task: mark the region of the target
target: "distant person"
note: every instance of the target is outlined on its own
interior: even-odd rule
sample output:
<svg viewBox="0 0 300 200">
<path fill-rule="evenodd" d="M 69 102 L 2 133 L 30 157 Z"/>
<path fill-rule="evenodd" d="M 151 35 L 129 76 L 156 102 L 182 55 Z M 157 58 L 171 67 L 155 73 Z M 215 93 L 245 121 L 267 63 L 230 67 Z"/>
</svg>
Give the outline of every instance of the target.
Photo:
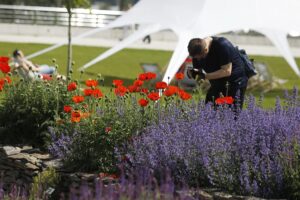
<svg viewBox="0 0 300 200">
<path fill-rule="evenodd" d="M 188 45 L 188 50 L 189 54 L 193 59 L 193 69 L 189 70 L 188 75 L 194 79 L 197 75 L 201 79 L 206 79 L 210 81 L 211 86 L 207 93 L 205 101 L 215 103 L 215 100 L 223 95 L 224 96 L 231 96 L 234 100 L 234 105 L 237 105 L 239 103 L 240 108 L 242 108 L 244 99 L 245 92 L 247 87 L 248 78 L 245 71 L 243 66 L 243 62 L 239 54 L 238 49 L 234 47 L 230 41 L 223 37 L 208 37 L 203 39 L 199 38 L 191 39 Z M 238 99 L 236 98 L 238 95 Z"/>
<path fill-rule="evenodd" d="M 26 59 L 22 51 L 20 50 L 15 50 L 13 53 L 14 66 L 16 70 L 20 73 L 21 76 L 27 79 L 39 79 L 45 77 L 49 77 L 47 78 L 43 78 L 45 79 L 49 79 L 56 71 L 55 67 L 50 66 L 46 65 L 38 65 L 34 64 L 30 61 Z M 63 78 L 63 76 L 59 75 L 57 75 L 57 78 Z"/>
<path fill-rule="evenodd" d="M 150 35 L 148 35 L 144 37 L 142 41 L 145 43 L 146 43 L 146 40 L 149 45 L 151 43 L 151 39 Z"/>
</svg>

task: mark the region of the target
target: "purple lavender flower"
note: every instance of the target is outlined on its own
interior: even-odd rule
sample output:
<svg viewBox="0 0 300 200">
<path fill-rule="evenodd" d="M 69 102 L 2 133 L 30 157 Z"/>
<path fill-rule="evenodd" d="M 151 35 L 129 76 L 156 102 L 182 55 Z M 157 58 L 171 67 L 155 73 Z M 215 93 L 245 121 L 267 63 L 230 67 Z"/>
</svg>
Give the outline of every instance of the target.
<svg viewBox="0 0 300 200">
<path fill-rule="evenodd" d="M 130 148 L 132 164 L 135 167 L 149 167 L 157 172 L 167 168 L 171 170 L 171 173 L 175 180 L 184 180 L 191 183 L 196 180 L 205 185 L 208 180 L 210 184 L 227 190 L 249 195 L 255 195 L 263 197 L 282 197 L 283 191 L 286 184 L 284 176 L 285 168 L 283 160 L 287 159 L 282 155 L 287 153 L 291 154 L 293 150 L 290 141 L 297 139 L 298 143 L 300 142 L 299 123 L 300 125 L 300 107 L 298 94 L 295 90 L 292 96 L 288 97 L 288 103 L 283 107 L 278 99 L 273 110 L 264 110 L 256 104 L 254 97 L 249 97 L 246 108 L 238 113 L 238 117 L 230 108 L 222 107 L 216 110 L 211 106 L 200 103 L 197 107 L 186 109 L 188 113 L 189 118 L 184 118 L 182 113 L 166 116 L 164 120 L 159 123 L 148 126 L 140 137 L 134 140 Z"/>
</svg>

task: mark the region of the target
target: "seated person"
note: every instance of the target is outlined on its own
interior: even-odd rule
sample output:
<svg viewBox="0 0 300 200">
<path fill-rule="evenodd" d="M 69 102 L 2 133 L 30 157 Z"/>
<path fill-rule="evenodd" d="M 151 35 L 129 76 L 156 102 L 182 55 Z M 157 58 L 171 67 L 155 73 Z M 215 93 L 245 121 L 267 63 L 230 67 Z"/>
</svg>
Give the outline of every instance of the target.
<svg viewBox="0 0 300 200">
<path fill-rule="evenodd" d="M 51 67 L 47 65 L 36 65 L 34 64 L 30 61 L 26 59 L 22 51 L 20 50 L 15 50 L 13 53 L 14 64 L 15 68 L 18 72 L 23 78 L 31 80 L 34 79 L 34 80 L 39 79 L 44 79 L 48 80 L 51 79 L 51 75 L 53 75 L 56 71 L 55 67 Z M 57 78 L 62 78 L 62 76 L 61 75 L 57 75 Z"/>
</svg>

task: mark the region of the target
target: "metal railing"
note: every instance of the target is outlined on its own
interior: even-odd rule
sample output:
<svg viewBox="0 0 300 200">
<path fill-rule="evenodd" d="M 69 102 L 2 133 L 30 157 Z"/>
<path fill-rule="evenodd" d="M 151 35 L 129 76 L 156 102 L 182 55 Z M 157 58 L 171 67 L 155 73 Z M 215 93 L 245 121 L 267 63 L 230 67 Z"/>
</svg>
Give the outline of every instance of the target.
<svg viewBox="0 0 300 200">
<path fill-rule="evenodd" d="M 45 25 L 68 26 L 68 14 L 65 8 L 44 7 L 28 6 L 4 5 L 0 5 L 0 23 L 28 24 Z M 122 11 L 99 10 L 91 9 L 73 9 L 72 19 L 71 22 L 72 26 L 87 27 L 103 27 L 114 20 L 121 15 L 122 15 Z"/>
</svg>

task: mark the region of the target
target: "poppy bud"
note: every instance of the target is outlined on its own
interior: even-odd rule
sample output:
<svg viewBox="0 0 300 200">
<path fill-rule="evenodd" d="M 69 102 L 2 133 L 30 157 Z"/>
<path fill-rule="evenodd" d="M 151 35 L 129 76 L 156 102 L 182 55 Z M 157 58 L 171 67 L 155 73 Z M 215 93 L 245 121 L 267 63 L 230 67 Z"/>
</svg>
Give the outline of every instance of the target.
<svg viewBox="0 0 300 200">
<path fill-rule="evenodd" d="M 71 70 L 70 68 L 69 73 L 72 74 L 73 72 L 72 68 Z"/>
<path fill-rule="evenodd" d="M 56 63 L 56 59 L 54 58 L 52 58 L 52 62 L 55 63 Z"/>
</svg>

